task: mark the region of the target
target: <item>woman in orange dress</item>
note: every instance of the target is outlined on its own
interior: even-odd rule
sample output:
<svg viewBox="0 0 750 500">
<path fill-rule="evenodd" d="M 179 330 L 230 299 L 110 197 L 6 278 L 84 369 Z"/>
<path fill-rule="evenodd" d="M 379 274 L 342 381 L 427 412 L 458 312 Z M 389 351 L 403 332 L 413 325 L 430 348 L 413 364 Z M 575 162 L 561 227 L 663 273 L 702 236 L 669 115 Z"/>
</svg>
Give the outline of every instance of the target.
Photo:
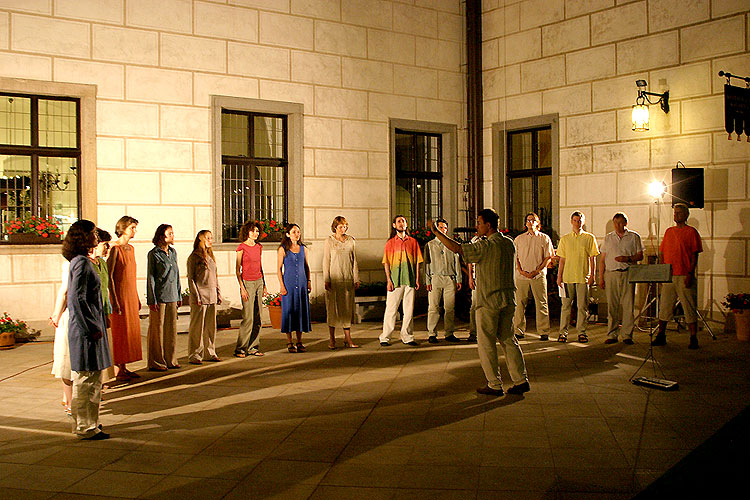
<svg viewBox="0 0 750 500">
<path fill-rule="evenodd" d="M 113 362 L 116 368 L 115 373 L 117 381 L 127 381 L 141 376 L 128 370 L 125 364 L 137 361 L 142 359 L 141 337 L 139 311 L 141 307 L 136 280 L 136 263 L 133 246 L 128 243 L 135 235 L 138 222 L 134 217 L 124 216 L 116 223 L 115 234 L 119 237 L 111 247 L 107 263 L 109 270 L 110 278 L 109 282 L 112 313 L 110 317 L 113 355 Z"/>
</svg>

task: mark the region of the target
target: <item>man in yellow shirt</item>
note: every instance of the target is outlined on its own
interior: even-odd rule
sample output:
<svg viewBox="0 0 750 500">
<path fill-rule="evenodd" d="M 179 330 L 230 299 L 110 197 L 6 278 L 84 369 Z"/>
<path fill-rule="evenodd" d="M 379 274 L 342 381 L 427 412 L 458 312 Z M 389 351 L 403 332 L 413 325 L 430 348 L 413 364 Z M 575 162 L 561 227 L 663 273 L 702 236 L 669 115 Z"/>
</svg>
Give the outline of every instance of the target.
<svg viewBox="0 0 750 500">
<path fill-rule="evenodd" d="M 593 284 L 596 260 L 596 256 L 600 254 L 595 236 L 583 230 L 585 216 L 579 211 L 575 211 L 571 216 L 572 231 L 561 238 L 558 246 L 557 255 L 559 259 L 559 265 L 557 283 L 560 288 L 562 304 L 558 342 L 566 342 L 568 333 L 572 301 L 577 298 L 577 320 L 578 340 L 582 343 L 588 342 L 588 338 L 585 332 L 586 328 L 589 286 Z"/>
</svg>

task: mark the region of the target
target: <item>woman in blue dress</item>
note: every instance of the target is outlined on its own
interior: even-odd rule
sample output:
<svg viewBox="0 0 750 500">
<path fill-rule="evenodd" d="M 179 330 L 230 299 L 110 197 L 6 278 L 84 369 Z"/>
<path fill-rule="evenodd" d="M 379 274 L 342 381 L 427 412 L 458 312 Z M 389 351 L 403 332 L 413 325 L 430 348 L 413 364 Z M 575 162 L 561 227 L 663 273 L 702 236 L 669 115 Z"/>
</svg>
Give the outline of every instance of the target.
<svg viewBox="0 0 750 500">
<path fill-rule="evenodd" d="M 306 349 L 302 342 L 302 333 L 311 331 L 309 300 L 309 293 L 311 289 L 310 272 L 305 247 L 301 240 L 301 230 L 297 224 L 288 224 L 285 228 L 285 234 L 277 252 L 278 274 L 282 299 L 282 320 L 281 331 L 286 334 L 288 343 L 287 348 L 290 353 L 305 352 Z M 296 345 L 293 341 L 292 332 L 296 332 Z"/>
</svg>

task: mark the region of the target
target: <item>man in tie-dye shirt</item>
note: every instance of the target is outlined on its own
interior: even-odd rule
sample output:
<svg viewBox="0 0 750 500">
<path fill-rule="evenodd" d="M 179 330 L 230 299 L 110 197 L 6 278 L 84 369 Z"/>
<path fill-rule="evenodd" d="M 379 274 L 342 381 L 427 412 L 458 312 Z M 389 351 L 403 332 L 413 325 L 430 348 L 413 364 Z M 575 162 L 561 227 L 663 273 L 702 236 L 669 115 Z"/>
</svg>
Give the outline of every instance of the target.
<svg viewBox="0 0 750 500">
<path fill-rule="evenodd" d="M 382 261 L 387 279 L 387 290 L 386 307 L 383 323 L 383 331 L 380 337 L 381 346 L 390 346 L 390 336 L 395 327 L 399 304 L 403 302 L 403 315 L 401 333 L 401 339 L 404 344 L 414 346 L 418 345 L 413 336 L 413 311 L 415 290 L 419 288 L 420 274 L 419 264 L 423 262 L 423 258 L 418 242 L 407 234 L 407 220 L 403 215 L 398 215 L 393 218 L 391 237 L 386 244 Z"/>
</svg>

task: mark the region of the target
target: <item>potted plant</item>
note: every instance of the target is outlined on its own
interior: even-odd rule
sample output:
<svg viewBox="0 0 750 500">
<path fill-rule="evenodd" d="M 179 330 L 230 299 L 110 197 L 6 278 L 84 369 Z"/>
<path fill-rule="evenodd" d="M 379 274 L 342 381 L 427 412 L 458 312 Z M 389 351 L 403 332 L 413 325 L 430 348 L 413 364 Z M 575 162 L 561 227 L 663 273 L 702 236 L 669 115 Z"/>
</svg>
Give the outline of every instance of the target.
<svg viewBox="0 0 750 500">
<path fill-rule="evenodd" d="M 57 221 L 51 217 L 42 218 L 44 217 L 31 216 L 29 217 L 11 220 L 5 224 L 5 230 L 8 235 L 8 241 L 12 244 L 33 244 L 60 243 L 63 233 Z"/>
<path fill-rule="evenodd" d="M 25 322 L 20 320 L 13 320 L 6 311 L 1 318 L 0 316 L 0 349 L 12 349 L 15 345 L 15 337 L 17 333 L 26 333 L 27 326 Z"/>
<path fill-rule="evenodd" d="M 256 221 L 260 226 L 260 233 L 257 240 L 264 241 L 268 241 L 272 242 L 277 241 L 281 241 L 284 235 L 284 223 L 273 219 L 266 220 L 260 220 Z"/>
<path fill-rule="evenodd" d="M 274 294 L 268 294 L 264 296 L 262 302 L 268 309 L 272 328 L 277 329 L 281 329 L 281 318 L 282 314 L 281 301 L 281 293 L 276 293 Z"/>
<path fill-rule="evenodd" d="M 735 317 L 737 339 L 740 341 L 750 341 L 750 294 L 742 293 L 736 294 L 728 292 L 722 305 L 731 310 Z"/>
</svg>

